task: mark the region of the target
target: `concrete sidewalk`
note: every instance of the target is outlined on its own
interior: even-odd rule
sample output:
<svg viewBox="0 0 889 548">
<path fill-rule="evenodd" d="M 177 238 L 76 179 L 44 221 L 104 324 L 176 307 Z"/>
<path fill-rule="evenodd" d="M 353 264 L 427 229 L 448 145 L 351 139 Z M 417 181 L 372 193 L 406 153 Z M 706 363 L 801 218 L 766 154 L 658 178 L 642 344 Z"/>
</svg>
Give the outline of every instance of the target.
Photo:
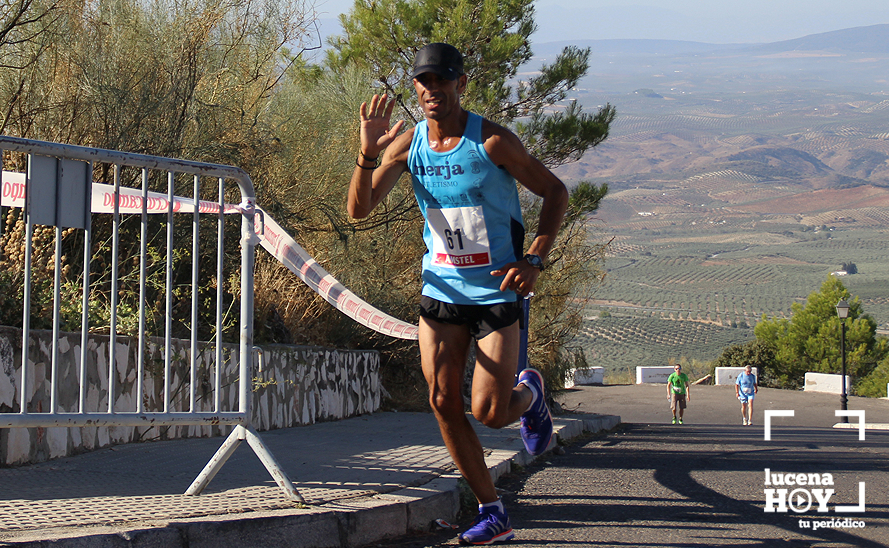
<svg viewBox="0 0 889 548">
<path fill-rule="evenodd" d="M 259 433 L 308 504 L 302 508 L 289 501 L 247 445 L 243 443 L 199 497 L 183 494 L 225 438 L 193 439 L 123 445 L 73 457 L 18 468 L 0 469 L 0 546 L 73 548 L 78 547 L 200 548 L 245 547 L 356 547 L 411 531 L 428 530 L 435 519 L 454 520 L 459 508 L 458 477 L 431 414 L 386 412 L 340 421 Z M 495 480 L 516 464 L 523 465 L 534 459 L 525 452 L 516 424 L 498 431 L 475 424 L 487 454 L 487 463 Z M 609 430 L 620 424 L 620 416 L 575 414 L 556 417 L 556 434 L 565 441 L 587 431 Z"/>
</svg>

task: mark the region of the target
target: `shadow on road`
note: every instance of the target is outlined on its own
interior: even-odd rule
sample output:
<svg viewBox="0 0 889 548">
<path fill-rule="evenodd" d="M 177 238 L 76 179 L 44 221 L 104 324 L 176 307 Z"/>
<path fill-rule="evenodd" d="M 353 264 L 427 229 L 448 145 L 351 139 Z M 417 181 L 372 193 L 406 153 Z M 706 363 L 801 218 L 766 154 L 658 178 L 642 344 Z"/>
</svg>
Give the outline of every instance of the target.
<svg viewBox="0 0 889 548">
<path fill-rule="evenodd" d="M 563 456 L 551 456 L 534 467 L 501 483 L 512 494 L 505 497 L 515 521 L 526 528 L 518 545 L 537 546 L 542 536 L 557 535 L 549 546 L 835 546 L 884 547 L 889 517 L 886 504 L 878 504 L 887 488 L 886 472 L 889 435 L 868 435 L 866 446 L 859 446 L 857 435 L 850 438 L 847 431 L 824 429 L 776 429 L 770 442 L 762 440 L 762 430 L 710 426 L 690 427 L 627 425 L 603 439 L 572 445 Z M 835 492 L 825 513 L 816 512 L 817 501 L 808 512 L 765 513 L 764 469 L 779 472 L 831 474 Z M 843 520 L 865 521 L 866 529 L 837 528 L 801 529 L 800 522 Z M 857 481 L 866 481 L 868 494 L 865 513 L 835 513 L 836 505 L 858 505 Z M 599 539 L 583 532 L 600 530 Z"/>
</svg>

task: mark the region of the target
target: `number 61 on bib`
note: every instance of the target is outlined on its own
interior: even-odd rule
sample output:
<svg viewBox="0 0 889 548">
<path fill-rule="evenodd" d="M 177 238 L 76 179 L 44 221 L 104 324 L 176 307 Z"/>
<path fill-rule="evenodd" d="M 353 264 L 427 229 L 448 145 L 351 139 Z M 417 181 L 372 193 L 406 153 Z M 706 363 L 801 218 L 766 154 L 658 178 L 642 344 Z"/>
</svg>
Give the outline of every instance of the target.
<svg viewBox="0 0 889 548">
<path fill-rule="evenodd" d="M 431 265 L 446 268 L 463 268 L 488 266 L 492 264 L 488 236 L 482 206 L 468 206 L 466 207 L 434 209 L 428 207 L 426 214 L 432 237 L 432 248 Z"/>
</svg>

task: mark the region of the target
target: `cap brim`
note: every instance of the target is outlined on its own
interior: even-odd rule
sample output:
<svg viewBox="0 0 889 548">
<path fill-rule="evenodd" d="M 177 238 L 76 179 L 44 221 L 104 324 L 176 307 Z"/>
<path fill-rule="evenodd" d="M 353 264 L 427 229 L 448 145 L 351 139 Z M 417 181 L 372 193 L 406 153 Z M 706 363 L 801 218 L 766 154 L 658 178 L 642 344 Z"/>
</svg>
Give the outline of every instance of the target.
<svg viewBox="0 0 889 548">
<path fill-rule="evenodd" d="M 450 68 L 446 68 L 436 65 L 424 65 L 419 67 L 415 67 L 412 74 L 412 78 L 416 78 L 422 74 L 431 72 L 447 80 L 456 80 L 460 75 L 458 72 Z"/>
</svg>

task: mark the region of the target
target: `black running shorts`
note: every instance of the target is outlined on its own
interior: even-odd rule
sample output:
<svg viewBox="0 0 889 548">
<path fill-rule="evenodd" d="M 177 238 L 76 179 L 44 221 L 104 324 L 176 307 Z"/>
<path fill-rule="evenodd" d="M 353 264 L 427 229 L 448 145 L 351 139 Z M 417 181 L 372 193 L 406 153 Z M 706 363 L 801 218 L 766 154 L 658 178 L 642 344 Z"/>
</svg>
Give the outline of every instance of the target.
<svg viewBox="0 0 889 548">
<path fill-rule="evenodd" d="M 471 335 L 477 339 L 481 339 L 493 332 L 512 325 L 522 317 L 521 301 L 483 305 L 469 305 L 448 303 L 439 301 L 430 297 L 422 296 L 420 306 L 420 316 L 437 322 L 458 325 L 468 325 Z"/>
</svg>

